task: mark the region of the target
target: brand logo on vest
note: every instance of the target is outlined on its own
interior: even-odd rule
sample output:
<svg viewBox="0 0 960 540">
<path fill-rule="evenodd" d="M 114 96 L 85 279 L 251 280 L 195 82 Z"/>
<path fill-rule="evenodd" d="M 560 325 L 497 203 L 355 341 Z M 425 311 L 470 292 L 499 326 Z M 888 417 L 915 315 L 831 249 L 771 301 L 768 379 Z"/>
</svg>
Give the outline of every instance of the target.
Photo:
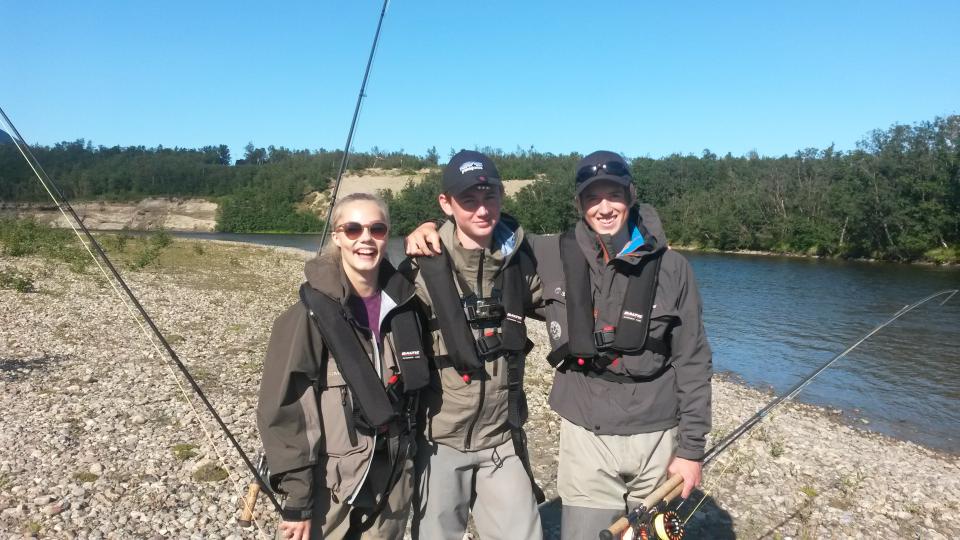
<svg viewBox="0 0 960 540">
<path fill-rule="evenodd" d="M 404 359 L 416 358 L 420 356 L 421 356 L 421 351 L 417 350 L 415 351 L 402 351 L 401 354 L 401 358 Z"/>
<path fill-rule="evenodd" d="M 555 341 L 560 340 L 562 333 L 562 329 L 560 324 L 556 321 L 552 321 L 550 324 L 550 332 L 551 338 Z"/>
<path fill-rule="evenodd" d="M 558 296 L 565 298 L 565 291 L 560 287 L 556 287 L 554 293 Z"/>
<path fill-rule="evenodd" d="M 622 315 L 623 319 L 630 320 L 636 322 L 642 322 L 643 316 L 644 315 L 627 310 L 623 310 Z"/>
<path fill-rule="evenodd" d="M 519 324 L 523 324 L 524 320 L 525 319 L 521 316 L 516 314 L 510 313 L 506 313 L 506 319 L 510 320 L 512 322 Z"/>
</svg>

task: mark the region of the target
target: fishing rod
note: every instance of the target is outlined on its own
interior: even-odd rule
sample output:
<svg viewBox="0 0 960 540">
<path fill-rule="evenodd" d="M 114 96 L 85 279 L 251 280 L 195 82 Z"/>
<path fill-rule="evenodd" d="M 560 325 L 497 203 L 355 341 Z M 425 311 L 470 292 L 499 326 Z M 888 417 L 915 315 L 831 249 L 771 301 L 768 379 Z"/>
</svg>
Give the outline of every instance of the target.
<svg viewBox="0 0 960 540">
<path fill-rule="evenodd" d="M 358 96 L 342 157 L 334 184 L 330 204 L 324 224 L 318 251 L 322 251 L 326 238 L 333 209 L 341 182 L 348 160 L 349 153 L 363 98 L 365 97 L 365 90 L 381 31 L 382 24 L 389 1 L 384 0 L 379 17 L 377 26 Z"/>
<path fill-rule="evenodd" d="M 667 511 L 667 505 L 681 493 L 683 486 L 683 477 L 677 473 L 668 479 L 649 495 L 636 507 L 609 527 L 599 533 L 600 540 L 611 540 L 620 536 L 627 530 L 633 528 L 636 539 L 679 540 L 683 538 L 683 525 L 696 511 L 699 506 L 694 508 L 682 521 L 676 511 Z M 959 289 L 947 289 L 935 293 L 903 307 L 888 319 L 875 327 L 847 348 L 816 369 L 783 394 L 776 397 L 725 437 L 712 446 L 705 454 L 701 464 L 704 469 L 716 458 L 741 437 L 767 417 L 775 408 L 799 394 L 817 376 L 896 320 L 924 304 L 938 297 L 947 296 L 940 303 L 941 307 L 957 293 Z"/>
<path fill-rule="evenodd" d="M 100 244 L 85 225 L 56 182 L 48 175 L 32 152 L 19 131 L 1 107 L 0 114 L 9 128 L 13 141 L 47 193 L 64 216 L 79 239 L 100 269 L 114 280 L 110 282 L 120 296 L 129 300 L 128 308 L 132 304 L 154 336 L 160 343 L 181 374 L 185 377 L 191 387 L 242 459 L 260 483 L 265 482 L 233 434 L 226 425 L 197 382 L 155 323 L 114 265 Z M 268 497 L 279 512 L 280 504 L 271 492 Z"/>
<path fill-rule="evenodd" d="M 266 462 L 262 454 L 258 460 L 258 464 L 254 465 L 195 379 L 121 275 L 102 247 L 83 222 L 59 186 L 45 171 L 14 124 L 4 110 L 0 107 L 0 113 L 16 146 L 44 189 L 64 216 L 82 244 L 102 271 L 114 280 L 110 282 L 122 298 L 126 298 L 146 324 L 152 334 L 160 343 L 168 356 L 187 381 L 250 471 L 253 477 L 243 501 L 242 513 L 239 523 L 243 526 L 249 526 L 252 522 L 253 511 L 259 492 L 264 491 L 278 513 L 281 509 L 281 505 L 265 480 L 269 475 Z M 384 0 L 354 113 L 334 188 L 333 197 L 334 202 L 344 172 L 361 104 L 389 0 Z M 332 209 L 332 202 L 320 244 L 322 249 Z"/>
<path fill-rule="evenodd" d="M 322 251 L 328 232 L 329 225 L 339 189 L 347 164 L 353 137 L 363 99 L 366 95 L 365 90 L 382 29 L 382 25 L 389 2 L 389 0 L 384 0 L 380 13 L 373 41 L 367 62 L 354 111 L 336 178 L 334 184 L 330 202 L 319 243 L 318 252 Z M 259 492 L 265 489 L 269 494 L 270 488 L 267 484 L 263 484 L 259 475 L 255 474 L 253 480 L 249 483 L 242 510 L 238 523 L 243 527 L 249 527 L 253 519 L 253 513 Z M 269 476 L 268 464 L 262 450 L 258 460 L 258 470 L 265 476 Z"/>
</svg>

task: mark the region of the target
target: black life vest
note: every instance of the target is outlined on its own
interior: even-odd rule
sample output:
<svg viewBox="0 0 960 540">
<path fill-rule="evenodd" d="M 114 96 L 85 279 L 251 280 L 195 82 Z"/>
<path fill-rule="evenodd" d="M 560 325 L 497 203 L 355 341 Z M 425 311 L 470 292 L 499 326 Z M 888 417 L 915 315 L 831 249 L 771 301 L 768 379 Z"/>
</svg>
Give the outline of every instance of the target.
<svg viewBox="0 0 960 540">
<path fill-rule="evenodd" d="M 568 329 L 568 341 L 548 354 L 548 361 L 556 368 L 562 371 L 569 369 L 582 371 L 589 376 L 594 376 L 618 382 L 630 382 L 649 379 L 649 377 L 633 377 L 610 372 L 607 368 L 622 354 L 638 355 L 647 350 L 670 357 L 669 343 L 649 336 L 650 320 L 656 293 L 658 276 L 664 250 L 660 250 L 646 257 L 638 264 L 629 268 L 628 284 L 617 326 L 596 330 L 595 325 L 592 290 L 588 262 L 578 244 L 574 229 L 562 234 L 559 239 L 560 254 L 566 280 L 566 306 Z"/>
<path fill-rule="evenodd" d="M 360 419 L 370 427 L 387 426 L 396 420 L 412 421 L 406 418 L 400 419 L 406 406 L 405 399 L 429 383 L 429 369 L 426 356 L 423 352 L 421 338 L 422 334 L 413 302 L 407 301 L 397 307 L 388 315 L 392 338 L 399 353 L 397 361 L 400 372 L 398 378 L 386 387 L 371 362 L 356 333 L 354 316 L 350 310 L 334 299 L 317 291 L 305 283 L 300 287 L 300 297 L 317 326 L 330 353 L 359 407 L 358 414 Z M 386 263 L 381 263 L 381 283 L 386 282 L 384 290 L 390 296 L 408 300 L 412 295 L 412 285 Z"/>
<path fill-rule="evenodd" d="M 448 354 L 432 358 L 436 368 L 452 366 L 462 375 L 471 376 L 483 369 L 485 360 L 522 353 L 529 350 L 524 321 L 524 314 L 530 302 L 526 278 L 534 272 L 528 248 L 520 247 L 518 252 L 495 278 L 495 289 L 500 290 L 500 303 L 486 304 L 477 309 L 477 299 L 470 288 L 454 269 L 447 253 L 433 257 L 419 257 L 418 264 L 431 300 L 436 322 L 433 326 L 439 328 Z M 492 325 L 477 322 L 488 313 L 476 313 L 480 310 L 488 311 L 494 310 L 500 313 Z M 484 327 L 500 331 L 500 335 L 484 335 Z M 465 293 L 462 298 L 455 282 L 455 275 Z M 479 327 L 481 335 L 475 339 L 473 332 L 474 327 Z M 468 320 L 468 312 L 472 320 Z"/>
</svg>

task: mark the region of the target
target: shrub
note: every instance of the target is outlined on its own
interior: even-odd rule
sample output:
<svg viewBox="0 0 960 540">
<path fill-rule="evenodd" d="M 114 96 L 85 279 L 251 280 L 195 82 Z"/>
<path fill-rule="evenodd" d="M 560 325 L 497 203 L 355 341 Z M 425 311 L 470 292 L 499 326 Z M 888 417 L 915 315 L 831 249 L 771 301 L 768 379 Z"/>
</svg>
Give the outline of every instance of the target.
<svg viewBox="0 0 960 540">
<path fill-rule="evenodd" d="M 36 289 L 31 276 L 13 269 L 2 269 L 0 272 L 0 289 L 10 289 L 22 293 L 36 292 Z"/>
</svg>

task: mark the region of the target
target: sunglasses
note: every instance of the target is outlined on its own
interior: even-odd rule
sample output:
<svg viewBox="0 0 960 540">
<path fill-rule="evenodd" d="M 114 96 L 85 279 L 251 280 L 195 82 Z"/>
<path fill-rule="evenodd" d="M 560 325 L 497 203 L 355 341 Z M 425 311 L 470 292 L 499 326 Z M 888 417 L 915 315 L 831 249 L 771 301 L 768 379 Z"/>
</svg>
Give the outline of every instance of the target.
<svg viewBox="0 0 960 540">
<path fill-rule="evenodd" d="M 630 171 L 625 163 L 618 161 L 609 161 L 595 165 L 589 165 L 582 167 L 577 171 L 576 178 L 576 184 L 580 184 L 600 174 L 606 174 L 623 177 L 630 177 Z"/>
<path fill-rule="evenodd" d="M 350 240 L 355 240 L 363 234 L 364 229 L 368 229 L 372 238 L 376 240 L 382 240 L 387 237 L 389 230 L 389 226 L 382 222 L 376 222 L 369 225 L 365 225 L 355 222 L 348 222 L 338 226 L 335 230 L 342 233 Z"/>
</svg>

